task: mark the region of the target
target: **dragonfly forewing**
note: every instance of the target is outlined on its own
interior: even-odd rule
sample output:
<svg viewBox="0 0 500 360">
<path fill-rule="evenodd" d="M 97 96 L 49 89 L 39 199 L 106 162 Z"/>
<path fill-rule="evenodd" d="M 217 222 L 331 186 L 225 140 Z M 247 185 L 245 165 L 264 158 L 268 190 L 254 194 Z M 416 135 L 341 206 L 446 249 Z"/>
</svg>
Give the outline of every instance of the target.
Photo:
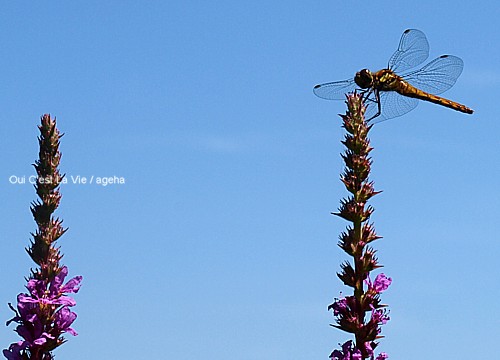
<svg viewBox="0 0 500 360">
<path fill-rule="evenodd" d="M 346 80 L 327 83 L 315 86 L 313 90 L 314 94 L 319 97 L 324 99 L 331 100 L 346 100 L 346 94 L 354 91 L 357 87 L 353 79 L 349 79 L 351 80 Z"/>
<path fill-rule="evenodd" d="M 391 57 L 388 63 L 388 68 L 392 70 L 400 73 L 415 67 L 423 63 L 429 57 L 429 44 L 424 33 L 419 30 L 413 29 L 407 29 L 402 36 L 397 50 Z"/>
</svg>

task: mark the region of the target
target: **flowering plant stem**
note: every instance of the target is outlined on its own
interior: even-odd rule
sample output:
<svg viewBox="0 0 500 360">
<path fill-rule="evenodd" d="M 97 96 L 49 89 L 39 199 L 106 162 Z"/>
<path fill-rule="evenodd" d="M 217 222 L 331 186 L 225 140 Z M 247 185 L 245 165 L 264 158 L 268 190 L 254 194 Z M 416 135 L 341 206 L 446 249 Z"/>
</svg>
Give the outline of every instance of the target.
<svg viewBox="0 0 500 360">
<path fill-rule="evenodd" d="M 65 294 L 78 292 L 82 276 L 76 276 L 64 284 L 64 280 L 68 273 L 67 266 L 61 266 L 60 261 L 63 256 L 55 243 L 66 231 L 62 226 L 62 221 L 52 215 L 59 205 L 61 199 L 61 195 L 58 189 L 63 178 L 58 169 L 61 156 L 59 149 L 59 141 L 62 136 L 57 129 L 55 120 L 47 114 L 41 118 L 39 144 L 39 158 L 34 165 L 37 175 L 37 180 L 35 187 L 39 199 L 31 204 L 31 211 L 38 228 L 34 234 L 27 252 L 38 267 L 31 271 L 26 287 L 29 293 L 22 293 L 17 296 L 17 309 L 9 303 L 10 307 L 16 314 L 7 324 L 14 322 L 18 324 L 15 330 L 23 339 L 10 345 L 8 349 L 3 350 L 3 355 L 9 360 L 50 360 L 54 358 L 52 351 L 66 341 L 62 335 L 66 332 L 74 336 L 78 334 L 70 326 L 78 316 L 69 309 L 77 304 L 75 300 Z"/>
<path fill-rule="evenodd" d="M 355 360 L 374 359 L 374 350 L 378 345 L 377 339 L 382 338 L 380 325 L 385 324 L 389 319 L 388 313 L 385 308 L 387 306 L 380 303 L 380 293 L 388 288 L 392 280 L 382 273 L 377 276 L 373 282 L 370 277 L 370 272 L 381 267 L 376 256 L 376 250 L 367 244 L 381 238 L 376 235 L 373 225 L 368 222 L 374 210 L 372 206 L 366 204 L 369 199 L 380 192 L 374 190 L 373 182 L 368 179 L 370 173 L 372 161 L 369 154 L 373 149 L 370 145 L 368 134 L 372 126 L 367 123 L 364 117 L 365 107 L 362 96 L 358 94 L 348 94 L 347 99 L 348 112 L 341 116 L 343 121 L 343 127 L 347 132 L 342 142 L 346 149 L 342 156 L 345 163 L 345 168 L 341 180 L 351 195 L 341 201 L 341 205 L 338 212 L 334 214 L 352 223 L 340 236 L 339 247 L 352 257 L 354 266 L 347 261 L 341 264 L 341 271 L 337 274 L 344 284 L 353 288 L 353 295 L 337 299 L 327 308 L 333 310 L 337 325 L 333 326 L 350 333 L 354 334 L 355 341 L 350 340 L 341 345 L 341 349 L 333 351 L 329 357 L 333 360 Z M 380 353 L 375 360 L 382 360 L 388 357 L 386 353 Z M 366 320 L 367 312 L 371 316 Z"/>
</svg>

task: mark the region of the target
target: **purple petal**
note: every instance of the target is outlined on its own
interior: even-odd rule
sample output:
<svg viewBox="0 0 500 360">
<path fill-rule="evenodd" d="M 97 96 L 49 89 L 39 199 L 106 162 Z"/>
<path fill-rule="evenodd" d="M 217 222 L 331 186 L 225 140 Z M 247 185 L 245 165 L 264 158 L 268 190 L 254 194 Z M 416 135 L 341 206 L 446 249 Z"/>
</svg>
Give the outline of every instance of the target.
<svg viewBox="0 0 500 360">
<path fill-rule="evenodd" d="M 360 350 L 356 349 L 355 352 L 352 353 L 352 360 L 361 360 L 363 359 Z"/>
<path fill-rule="evenodd" d="M 30 331 L 23 325 L 18 325 L 15 330 L 18 334 L 20 336 L 26 340 L 31 341 L 32 339 L 32 337 Z"/>
<path fill-rule="evenodd" d="M 3 350 L 3 355 L 9 360 L 22 360 L 21 355 L 18 353 L 14 353 L 9 350 L 5 350 L 7 349 Z"/>
<path fill-rule="evenodd" d="M 74 336 L 78 336 L 78 334 L 75 330 L 71 328 L 67 328 L 66 331 L 67 332 Z"/>
<path fill-rule="evenodd" d="M 42 338 L 36 339 L 33 343 L 33 344 L 38 345 L 42 345 L 46 343 L 47 341 L 48 340 L 44 337 L 40 337 Z"/>
<path fill-rule="evenodd" d="M 29 291 L 31 295 L 37 298 L 42 297 L 45 293 L 47 287 L 45 282 L 41 280 L 32 279 L 30 280 L 29 280 L 26 287 Z"/>
<path fill-rule="evenodd" d="M 68 296 L 62 296 L 58 298 L 53 300 L 50 302 L 51 304 L 60 305 L 70 306 L 74 306 L 76 305 L 76 301 L 72 298 Z"/>
<path fill-rule="evenodd" d="M 60 271 L 54 278 L 51 282 L 50 287 L 50 293 L 54 295 L 57 295 L 62 284 L 63 284 L 64 280 L 68 273 L 68 270 L 66 266 L 63 266 Z"/>
<path fill-rule="evenodd" d="M 81 280 L 82 282 L 83 277 L 81 276 L 76 276 L 70 280 L 62 287 L 58 290 L 62 293 L 76 293 L 79 291 Z"/>
<path fill-rule="evenodd" d="M 385 274 L 381 273 L 376 278 L 373 284 L 373 289 L 374 287 L 375 291 L 380 292 L 384 291 L 388 288 L 392 281 L 392 279 L 385 276 Z"/>
<path fill-rule="evenodd" d="M 342 349 L 344 353 L 349 353 L 351 351 L 352 345 L 353 344 L 352 340 L 348 340 L 350 341 L 346 341 L 342 346 Z"/>
<path fill-rule="evenodd" d="M 70 326 L 74 321 L 77 318 L 77 314 L 69 310 L 69 308 L 65 306 L 65 307 L 61 308 L 55 315 L 55 321 L 56 327 L 60 330 L 64 331 L 70 327 Z"/>
<path fill-rule="evenodd" d="M 38 303 L 38 299 L 36 299 L 29 295 L 25 294 L 19 294 L 17 298 L 19 304 L 20 303 Z"/>
<path fill-rule="evenodd" d="M 37 287 L 37 285 L 39 281 L 34 279 L 30 279 L 32 280 L 29 280 L 26 286 L 26 288 L 31 292 L 29 293 L 33 293 Z"/>
<path fill-rule="evenodd" d="M 23 358 L 20 353 L 20 351 L 24 350 L 27 346 L 28 345 L 26 342 L 20 341 L 18 343 L 14 343 L 10 345 L 8 349 L 3 350 L 3 355 L 9 360 L 22 360 Z"/>
<path fill-rule="evenodd" d="M 373 350 L 370 342 L 366 342 L 364 345 L 364 347 L 366 352 L 369 356 L 373 356 Z"/>
</svg>

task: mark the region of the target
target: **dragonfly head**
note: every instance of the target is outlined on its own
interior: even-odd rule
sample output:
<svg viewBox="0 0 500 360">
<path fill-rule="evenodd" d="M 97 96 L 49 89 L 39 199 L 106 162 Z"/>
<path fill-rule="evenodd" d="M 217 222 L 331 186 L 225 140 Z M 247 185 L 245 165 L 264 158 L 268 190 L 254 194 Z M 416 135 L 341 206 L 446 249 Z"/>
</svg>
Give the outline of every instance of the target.
<svg viewBox="0 0 500 360">
<path fill-rule="evenodd" d="M 371 72 L 367 69 L 360 70 L 362 71 L 357 72 L 354 79 L 356 84 L 361 88 L 364 89 L 371 87 L 373 84 L 373 77 Z"/>
</svg>

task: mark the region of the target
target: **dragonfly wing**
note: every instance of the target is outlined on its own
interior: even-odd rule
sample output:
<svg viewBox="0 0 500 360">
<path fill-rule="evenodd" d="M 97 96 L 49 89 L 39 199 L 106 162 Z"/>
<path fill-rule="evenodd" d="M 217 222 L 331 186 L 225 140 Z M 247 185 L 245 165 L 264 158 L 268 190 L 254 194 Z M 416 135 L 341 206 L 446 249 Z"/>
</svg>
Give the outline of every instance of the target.
<svg viewBox="0 0 500 360">
<path fill-rule="evenodd" d="M 409 29 L 404 31 L 400 41 L 398 49 L 391 57 L 388 64 L 388 68 L 394 71 L 399 72 L 405 71 L 417 66 L 424 62 L 429 57 L 429 45 L 424 33 L 415 29 Z"/>
<path fill-rule="evenodd" d="M 421 90 L 433 94 L 439 94 L 449 89 L 453 86 L 463 70 L 463 61 L 458 57 L 450 55 L 442 55 L 429 63 L 420 69 L 402 76 L 407 82 Z"/>
<path fill-rule="evenodd" d="M 381 112 L 380 116 L 373 119 L 370 123 L 377 123 L 403 115 L 412 110 L 418 105 L 418 99 L 403 96 L 393 91 L 389 91 L 387 92 L 380 92 Z M 367 104 L 368 104 L 365 116 L 368 119 L 377 113 L 378 107 L 375 101 L 369 98 Z"/>
<path fill-rule="evenodd" d="M 327 83 L 315 86 L 313 90 L 314 94 L 319 97 L 324 99 L 331 100 L 345 100 L 346 98 L 345 96 L 346 94 L 355 90 L 357 86 L 352 78 L 351 80 L 347 80 Z"/>
</svg>

